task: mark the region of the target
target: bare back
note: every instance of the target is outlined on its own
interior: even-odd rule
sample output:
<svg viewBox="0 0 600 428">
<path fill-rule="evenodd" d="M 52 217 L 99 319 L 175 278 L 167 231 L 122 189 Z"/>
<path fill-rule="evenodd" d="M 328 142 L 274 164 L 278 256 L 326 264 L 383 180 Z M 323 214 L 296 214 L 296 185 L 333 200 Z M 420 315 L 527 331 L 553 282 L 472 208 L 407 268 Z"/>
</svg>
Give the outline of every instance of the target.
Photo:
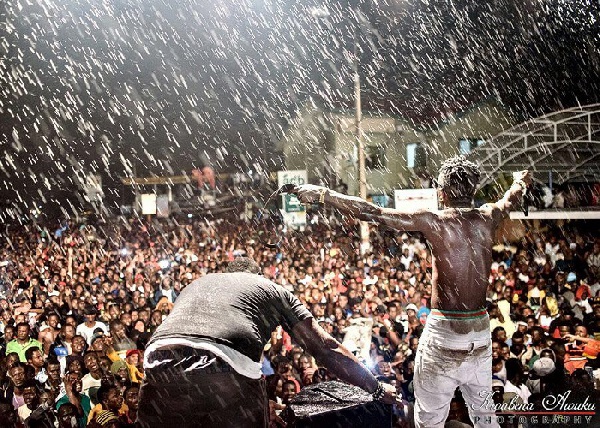
<svg viewBox="0 0 600 428">
<path fill-rule="evenodd" d="M 431 307 L 436 309 L 462 311 L 479 309 L 485 307 L 485 303 L 488 280 L 492 259 L 492 249 L 495 230 L 498 222 L 491 209 L 485 208 L 476 209 L 454 208 L 449 208 L 434 214 L 432 224 L 428 228 L 421 230 L 431 245 L 433 258 L 432 277 L 433 282 Z"/>
<path fill-rule="evenodd" d="M 433 258 L 433 284 L 431 308 L 452 311 L 471 311 L 484 308 L 492 255 L 492 246 L 494 242 L 494 233 L 502 218 L 506 216 L 522 198 L 523 192 L 532 181 L 531 174 L 526 170 L 513 174 L 513 183 L 500 201 L 477 208 L 450 208 L 440 211 L 432 211 L 424 210 L 410 211 L 380 207 L 356 197 L 344 195 L 319 186 L 303 185 L 295 191 L 303 203 L 324 203 L 363 221 L 373 221 L 399 231 L 421 231 L 431 245 Z"/>
</svg>

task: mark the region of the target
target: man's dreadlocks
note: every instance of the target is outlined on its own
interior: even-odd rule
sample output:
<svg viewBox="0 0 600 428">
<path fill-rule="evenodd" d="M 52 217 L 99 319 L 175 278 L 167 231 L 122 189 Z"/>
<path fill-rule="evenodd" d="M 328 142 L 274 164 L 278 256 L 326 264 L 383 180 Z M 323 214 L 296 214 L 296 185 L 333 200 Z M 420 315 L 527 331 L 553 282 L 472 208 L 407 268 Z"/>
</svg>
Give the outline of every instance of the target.
<svg viewBox="0 0 600 428">
<path fill-rule="evenodd" d="M 437 187 L 443 191 L 449 201 L 456 203 L 471 203 L 477 187 L 480 177 L 480 169 L 475 163 L 468 161 L 463 155 L 450 158 L 444 161 L 439 171 L 438 182 Z"/>
</svg>

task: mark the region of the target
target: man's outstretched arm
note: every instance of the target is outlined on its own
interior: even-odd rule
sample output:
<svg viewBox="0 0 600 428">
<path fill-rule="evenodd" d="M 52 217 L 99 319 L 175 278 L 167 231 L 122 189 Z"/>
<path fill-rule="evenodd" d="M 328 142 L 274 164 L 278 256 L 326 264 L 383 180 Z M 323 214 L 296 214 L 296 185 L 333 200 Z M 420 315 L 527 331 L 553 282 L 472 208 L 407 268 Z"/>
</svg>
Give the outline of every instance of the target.
<svg viewBox="0 0 600 428">
<path fill-rule="evenodd" d="M 367 367 L 360 363 L 356 357 L 342 345 L 321 328 L 312 317 L 299 322 L 293 327 L 292 334 L 296 340 L 300 342 L 317 360 L 338 377 L 343 380 L 359 387 L 372 394 L 377 390 L 380 384 Z M 396 393 L 396 389 L 392 385 L 382 384 L 384 394 L 381 400 L 386 403 L 391 404 L 395 403 L 400 400 Z"/>
<path fill-rule="evenodd" d="M 432 222 L 432 213 L 425 210 L 413 212 L 405 212 L 398 210 L 379 207 L 360 198 L 341 194 L 325 187 L 310 185 L 304 185 L 296 188 L 295 192 L 302 203 L 307 204 L 319 203 L 333 207 L 342 213 L 353 217 L 363 221 L 373 221 L 397 230 L 421 230 Z"/>
</svg>

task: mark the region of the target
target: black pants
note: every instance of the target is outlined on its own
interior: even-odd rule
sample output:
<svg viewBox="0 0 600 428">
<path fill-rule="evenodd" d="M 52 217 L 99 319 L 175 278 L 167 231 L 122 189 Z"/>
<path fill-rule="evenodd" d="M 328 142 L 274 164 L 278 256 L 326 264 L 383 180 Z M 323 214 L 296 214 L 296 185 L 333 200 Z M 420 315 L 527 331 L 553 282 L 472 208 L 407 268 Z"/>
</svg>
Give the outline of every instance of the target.
<svg viewBox="0 0 600 428">
<path fill-rule="evenodd" d="M 180 348 L 176 350 L 160 351 L 148 357 L 174 360 L 151 369 L 146 370 L 146 378 L 141 388 L 137 423 L 142 427 L 164 427 L 185 428 L 189 427 L 242 428 L 265 428 L 268 423 L 268 402 L 264 379 L 251 379 L 237 373 L 225 362 L 208 351 L 185 348 Z"/>
</svg>

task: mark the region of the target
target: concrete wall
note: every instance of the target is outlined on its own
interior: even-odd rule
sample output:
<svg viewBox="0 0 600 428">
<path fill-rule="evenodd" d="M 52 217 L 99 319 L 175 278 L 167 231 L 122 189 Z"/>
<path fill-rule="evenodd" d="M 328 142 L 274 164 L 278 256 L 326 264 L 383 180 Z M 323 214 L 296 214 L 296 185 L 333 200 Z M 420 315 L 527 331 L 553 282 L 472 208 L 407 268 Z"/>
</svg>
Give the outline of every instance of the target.
<svg viewBox="0 0 600 428">
<path fill-rule="evenodd" d="M 428 170 L 433 176 L 437 175 L 437 171 L 444 159 L 459 154 L 459 140 L 466 138 L 487 140 L 504 130 L 516 125 L 515 119 L 510 115 L 509 111 L 494 100 L 490 99 L 475 105 L 468 110 L 451 115 L 447 120 L 436 124 L 435 129 L 427 133 L 428 147 Z"/>
<path fill-rule="evenodd" d="M 324 113 L 312 105 L 308 105 L 303 111 L 285 133 L 281 140 L 278 149 L 282 150 L 284 154 L 286 168 L 290 170 L 302 169 L 306 169 L 308 177 L 309 183 L 320 183 L 323 168 L 326 163 L 327 155 L 325 150 L 327 125 L 324 118 Z"/>
<path fill-rule="evenodd" d="M 378 169 L 367 169 L 367 194 L 385 194 L 396 188 L 412 187 L 411 172 L 406 166 L 406 145 L 415 142 L 425 142 L 425 135 L 412 127 L 403 120 L 392 117 L 363 117 L 362 124 L 362 129 L 364 137 L 365 150 L 368 151 L 368 146 L 380 146 L 384 147 L 385 157 L 384 168 Z M 358 174 L 357 169 L 358 155 L 356 149 L 355 125 L 353 115 L 332 114 L 333 120 L 337 122 L 336 131 L 336 147 L 335 156 L 342 180 L 348 184 L 349 194 L 358 194 Z"/>
</svg>

